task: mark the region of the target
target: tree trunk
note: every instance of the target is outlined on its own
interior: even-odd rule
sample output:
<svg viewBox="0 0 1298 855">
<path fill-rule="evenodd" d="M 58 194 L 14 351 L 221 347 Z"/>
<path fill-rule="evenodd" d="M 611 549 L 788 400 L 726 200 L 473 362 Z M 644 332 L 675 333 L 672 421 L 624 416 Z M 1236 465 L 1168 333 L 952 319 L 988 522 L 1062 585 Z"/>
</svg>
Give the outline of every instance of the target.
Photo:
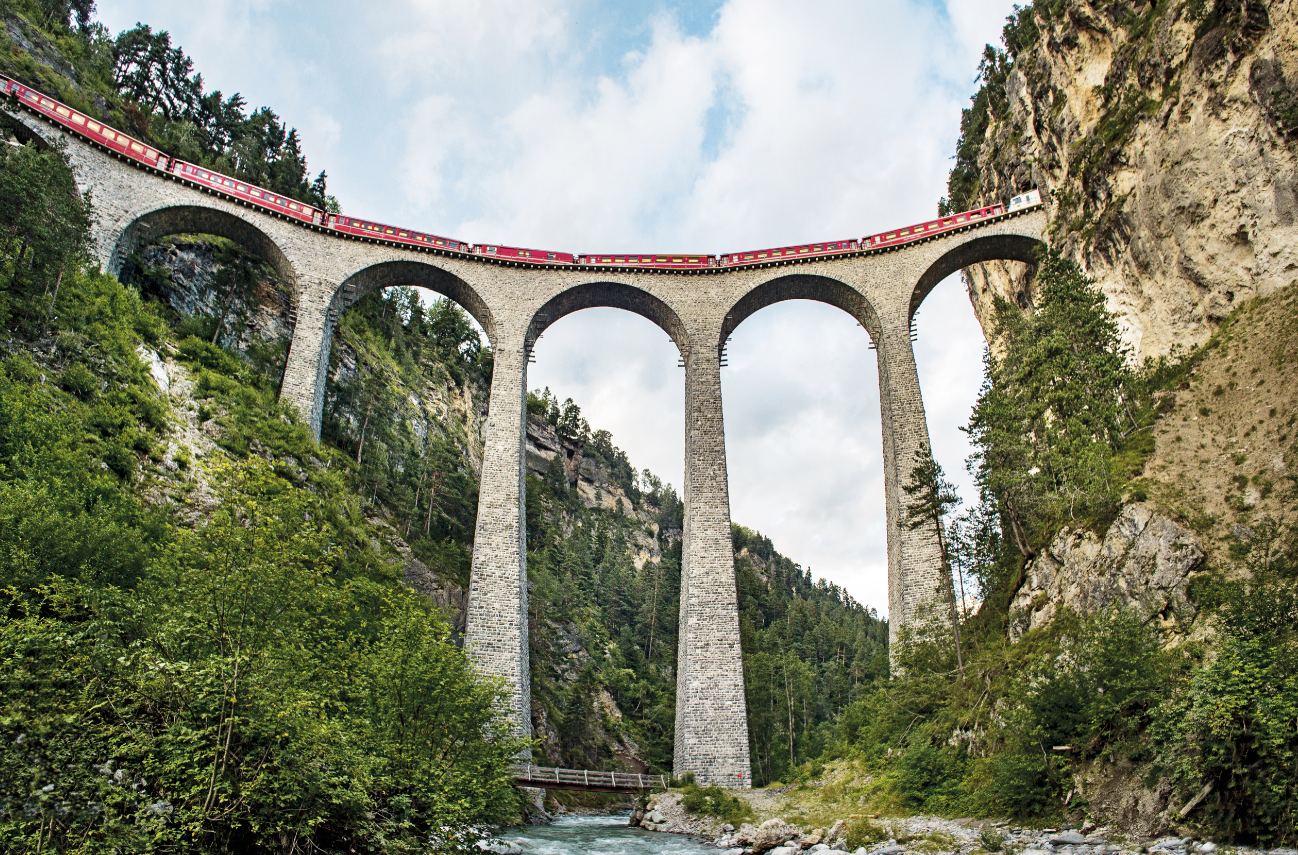
<svg viewBox="0 0 1298 855">
<path fill-rule="evenodd" d="M 361 465 L 362 455 L 370 414 L 372 407 L 372 397 L 370 402 L 367 406 L 366 414 L 364 419 L 358 447 L 358 451 L 356 461 L 358 467 Z"/>
<path fill-rule="evenodd" d="M 64 274 L 64 269 L 61 267 L 57 277 L 53 295 L 52 295 L 49 306 L 47 310 L 47 320 L 52 316 L 52 312 L 61 286 L 61 281 Z"/>
</svg>

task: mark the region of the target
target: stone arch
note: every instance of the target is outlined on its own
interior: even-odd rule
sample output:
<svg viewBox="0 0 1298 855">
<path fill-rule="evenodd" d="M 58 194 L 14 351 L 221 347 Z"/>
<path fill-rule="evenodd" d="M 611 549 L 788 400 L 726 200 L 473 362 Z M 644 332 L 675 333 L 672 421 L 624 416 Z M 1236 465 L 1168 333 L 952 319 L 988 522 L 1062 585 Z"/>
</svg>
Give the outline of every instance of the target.
<svg viewBox="0 0 1298 855">
<path fill-rule="evenodd" d="M 227 238 L 255 251 L 274 268 L 279 277 L 293 288 L 296 297 L 297 273 L 286 254 L 268 234 L 252 223 L 233 213 L 219 208 L 189 205 L 158 208 L 137 216 L 119 235 L 111 254 L 108 272 L 118 275 L 126 259 L 142 246 L 169 235 L 190 233 L 209 234 Z"/>
<path fill-rule="evenodd" d="M 665 331 L 674 342 L 682 355 L 689 354 L 689 340 L 685 325 L 675 310 L 660 298 L 635 286 L 616 282 L 597 281 L 581 284 L 560 292 L 535 312 L 529 325 L 525 341 L 526 350 L 530 352 L 536 341 L 547 328 L 560 319 L 583 309 L 605 307 L 622 309 L 645 317 Z"/>
<path fill-rule="evenodd" d="M 332 298 L 331 309 L 335 317 L 347 308 L 375 291 L 393 287 L 421 287 L 451 299 L 465 309 L 484 330 L 493 349 L 498 345 L 495 319 L 486 302 L 474 287 L 459 277 L 436 265 L 426 261 L 394 260 L 373 264 L 352 274 L 343 281 Z"/>
<path fill-rule="evenodd" d="M 810 300 L 824 303 L 840 308 L 860 323 L 876 344 L 879 340 L 880 328 L 877 312 L 864 294 L 840 280 L 825 276 L 806 274 L 788 274 L 765 281 L 752 288 L 735 302 L 723 321 L 718 348 L 722 347 L 733 332 L 743 321 L 762 309 L 780 302 L 792 300 Z"/>
<path fill-rule="evenodd" d="M 973 237 L 955 246 L 932 262 L 918 279 L 911 295 L 908 311 L 908 319 L 913 318 L 920 305 L 937 284 L 955 272 L 975 264 L 990 261 L 1018 261 L 1032 265 L 1036 263 L 1038 250 L 1046 245 L 1040 239 L 1020 234 L 999 234 Z"/>
<path fill-rule="evenodd" d="M 12 129 L 17 139 L 23 143 L 35 142 L 39 149 L 46 150 L 52 146 L 53 140 L 63 136 L 60 132 L 20 111 L 4 110 L 6 125 Z"/>
</svg>

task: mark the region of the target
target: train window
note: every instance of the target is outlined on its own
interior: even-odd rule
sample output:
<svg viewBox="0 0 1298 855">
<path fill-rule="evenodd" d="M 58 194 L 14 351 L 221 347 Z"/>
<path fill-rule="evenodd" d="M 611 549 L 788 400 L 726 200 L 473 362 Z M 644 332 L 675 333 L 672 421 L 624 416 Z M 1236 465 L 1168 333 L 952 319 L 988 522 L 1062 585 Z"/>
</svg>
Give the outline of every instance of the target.
<svg viewBox="0 0 1298 855">
<path fill-rule="evenodd" d="M 90 130 L 97 132 L 101 131 L 102 126 L 92 120 L 93 121 L 88 121 L 87 126 Z"/>
<path fill-rule="evenodd" d="M 55 111 L 56 113 L 65 117 L 71 117 L 71 112 L 68 108 L 60 106 L 56 106 Z"/>
<path fill-rule="evenodd" d="M 85 124 L 86 118 L 79 114 L 71 114 L 71 121 L 77 124 Z"/>
<path fill-rule="evenodd" d="M 235 188 L 241 192 L 248 192 L 249 188 L 246 186 L 241 184 L 237 184 Z"/>
<path fill-rule="evenodd" d="M 294 211 L 300 210 L 299 206 L 295 203 L 289 203 L 288 207 L 292 210 L 296 210 Z"/>
</svg>

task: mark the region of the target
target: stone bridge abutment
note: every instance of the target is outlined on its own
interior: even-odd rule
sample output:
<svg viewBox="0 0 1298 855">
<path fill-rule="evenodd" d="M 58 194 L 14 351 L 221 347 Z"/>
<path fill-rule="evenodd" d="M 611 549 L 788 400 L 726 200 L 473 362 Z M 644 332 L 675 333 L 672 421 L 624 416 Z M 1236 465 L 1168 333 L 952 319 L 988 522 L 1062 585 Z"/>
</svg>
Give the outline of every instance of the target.
<svg viewBox="0 0 1298 855">
<path fill-rule="evenodd" d="M 129 164 L 24 113 L 15 116 L 46 141 L 65 138 L 78 185 L 96 203 L 95 245 L 99 263 L 112 273 L 143 243 L 180 231 L 227 236 L 259 252 L 294 288 L 295 324 L 281 391 L 318 437 L 334 325 L 344 309 L 373 290 L 399 285 L 423 286 L 459 302 L 487 332 L 494 358 L 469 597 L 466 643 L 478 670 L 506 683 L 505 707 L 520 734 L 531 735 L 524 491 L 527 364 L 531 349 L 546 326 L 577 310 L 605 305 L 639 313 L 664 329 L 680 349 L 685 369 L 685 510 L 678 659 L 675 772 L 694 771 L 700 783 L 747 786 L 751 780 L 730 520 L 719 360 L 727 338 L 747 316 L 779 301 L 808 298 L 840 307 L 864 326 L 877 348 L 888 534 L 889 611 L 893 637 L 940 594 L 936 537 L 904 527 L 902 495 L 917 453 L 929 440 L 911 336 L 913 314 L 938 281 L 968 265 L 991 260 L 1032 261 L 1045 229 L 1046 213 L 1038 207 L 899 246 L 825 258 L 776 261 L 762 267 L 677 271 L 507 263 L 503 259 L 409 248 L 379 240 L 359 239 L 282 218 L 185 184 L 164 173 Z"/>
</svg>

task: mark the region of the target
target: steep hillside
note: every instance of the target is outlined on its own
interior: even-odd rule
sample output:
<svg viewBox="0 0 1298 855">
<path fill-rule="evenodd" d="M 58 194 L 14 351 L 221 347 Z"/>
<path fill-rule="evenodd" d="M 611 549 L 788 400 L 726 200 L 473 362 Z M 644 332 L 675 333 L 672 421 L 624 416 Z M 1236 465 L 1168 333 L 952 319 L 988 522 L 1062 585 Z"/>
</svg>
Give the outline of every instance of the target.
<svg viewBox="0 0 1298 855">
<path fill-rule="evenodd" d="M 989 48 L 982 66 L 982 87 L 964 118 L 957 166 L 951 177 L 949 204 L 958 210 L 1039 185 L 1049 198 L 1052 242 L 1080 263 L 1101 286 L 1138 357 L 1183 352 L 1204 343 L 1236 308 L 1294 282 L 1298 273 L 1298 9 L 1291 0 L 1165 0 L 1149 3 L 1042 0 L 1017 11 L 1005 28 L 1005 52 Z M 995 295 L 1028 307 L 1037 295 L 1024 273 L 993 263 L 970 269 L 970 294 L 986 328 Z"/>
</svg>

